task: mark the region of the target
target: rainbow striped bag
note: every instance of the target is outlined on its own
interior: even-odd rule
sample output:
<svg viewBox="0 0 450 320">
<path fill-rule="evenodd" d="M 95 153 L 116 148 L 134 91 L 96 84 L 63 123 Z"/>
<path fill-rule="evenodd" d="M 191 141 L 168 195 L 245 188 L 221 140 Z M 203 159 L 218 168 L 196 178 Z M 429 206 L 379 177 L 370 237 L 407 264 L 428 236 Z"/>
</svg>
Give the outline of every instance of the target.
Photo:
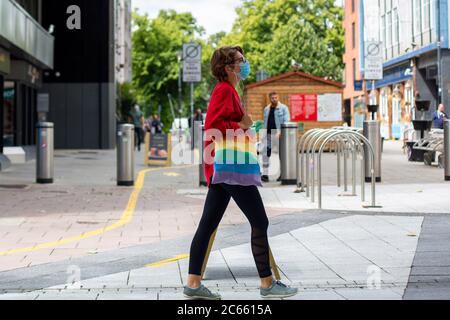
<svg viewBox="0 0 450 320">
<path fill-rule="evenodd" d="M 224 139 L 215 141 L 214 174 L 212 180 L 213 185 L 223 183 L 231 185 L 252 186 L 262 186 L 259 162 L 258 161 L 256 146 L 256 133 L 252 130 L 248 130 L 246 134 L 242 132 L 234 136 L 228 136 Z"/>
</svg>

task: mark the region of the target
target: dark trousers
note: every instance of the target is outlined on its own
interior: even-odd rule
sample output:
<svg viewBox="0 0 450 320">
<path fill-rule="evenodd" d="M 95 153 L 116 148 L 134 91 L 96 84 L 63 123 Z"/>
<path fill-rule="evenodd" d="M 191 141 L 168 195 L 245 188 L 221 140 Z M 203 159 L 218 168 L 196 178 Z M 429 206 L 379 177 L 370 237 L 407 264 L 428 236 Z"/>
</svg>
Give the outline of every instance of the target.
<svg viewBox="0 0 450 320">
<path fill-rule="evenodd" d="M 135 145 L 138 149 L 140 152 L 142 141 L 143 129 L 139 127 L 136 127 L 135 130 Z"/>
<path fill-rule="evenodd" d="M 204 211 L 196 233 L 192 242 L 190 253 L 189 274 L 196 275 L 201 275 L 202 268 L 210 239 L 212 235 L 217 228 L 223 216 L 231 198 L 233 198 L 236 203 L 243 212 L 249 221 L 251 226 L 251 244 L 253 256 L 255 261 L 259 276 L 265 278 L 272 275 L 270 264 L 269 251 L 269 246 L 267 232 L 269 223 L 263 203 L 257 187 L 253 186 L 236 186 L 224 184 L 210 185 L 204 208 Z"/>
</svg>

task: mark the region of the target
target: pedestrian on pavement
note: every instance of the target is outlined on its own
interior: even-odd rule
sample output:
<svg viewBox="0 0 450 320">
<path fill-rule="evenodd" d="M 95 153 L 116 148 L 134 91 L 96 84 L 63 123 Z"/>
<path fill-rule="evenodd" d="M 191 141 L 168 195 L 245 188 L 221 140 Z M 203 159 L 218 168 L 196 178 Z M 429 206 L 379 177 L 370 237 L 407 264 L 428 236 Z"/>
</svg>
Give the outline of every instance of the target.
<svg viewBox="0 0 450 320">
<path fill-rule="evenodd" d="M 286 123 L 290 121 L 290 115 L 289 108 L 285 105 L 279 102 L 279 95 L 275 92 L 271 92 L 269 96 L 271 104 L 267 106 L 264 110 L 264 129 L 266 129 L 266 135 L 263 139 L 263 173 L 261 178 L 263 182 L 269 182 L 269 176 L 270 158 L 272 154 L 273 147 L 279 145 L 279 139 L 281 135 L 281 126 Z M 280 181 L 280 178 L 277 179 Z"/>
<path fill-rule="evenodd" d="M 201 109 L 197 109 L 194 113 L 189 120 L 189 128 L 192 128 L 193 123 L 197 122 L 195 121 L 199 121 L 203 122 L 204 121 L 203 114 Z"/>
<path fill-rule="evenodd" d="M 135 148 L 137 147 L 138 151 L 140 152 L 143 139 L 142 136 L 143 136 L 144 116 L 140 109 L 140 106 L 136 104 L 134 107 L 134 109 L 130 114 L 130 116 L 135 128 Z"/>
<path fill-rule="evenodd" d="M 193 124 L 195 124 L 195 122 L 202 122 L 202 125 L 204 120 L 202 111 L 201 109 L 197 109 L 194 114 L 188 119 L 191 136 L 192 137 L 194 137 L 195 133 L 195 131 L 194 133 L 195 128 L 193 128 Z M 192 138 L 191 141 L 191 149 L 194 149 L 195 145 L 195 138 Z"/>
<path fill-rule="evenodd" d="M 151 132 L 152 125 L 153 119 L 154 121 L 153 115 L 150 115 L 146 120 L 145 118 L 144 125 L 144 131 L 145 133 L 150 132 Z"/>
<path fill-rule="evenodd" d="M 159 115 L 154 115 L 154 120 L 152 122 L 152 133 L 155 134 L 162 134 L 163 124 L 160 119 Z"/>
<path fill-rule="evenodd" d="M 444 120 L 448 120 L 449 118 L 445 112 L 445 108 L 443 104 L 439 104 L 438 108 L 433 114 L 433 124 L 434 128 L 440 129 L 444 129 Z"/>
<path fill-rule="evenodd" d="M 189 265 L 189 273 L 187 283 L 184 289 L 184 294 L 186 298 L 216 300 L 222 299 L 220 295 L 212 292 L 201 284 L 202 269 L 211 236 L 218 226 L 232 197 L 249 220 L 251 227 L 251 245 L 254 258 L 261 282 L 260 292 L 262 297 L 269 298 L 277 297 L 279 298 L 292 296 L 296 294 L 298 290 L 289 287 L 280 282 L 273 279 L 270 263 L 270 251 L 267 233 L 269 223 L 265 208 L 257 186 L 261 185 L 259 169 L 251 175 L 257 177 L 259 181 L 243 183 L 237 183 L 238 178 L 246 179 L 239 172 L 227 173 L 219 170 L 220 166 L 213 165 L 205 161 L 205 175 L 209 188 L 202 217 L 191 245 Z M 205 131 L 213 130 L 220 134 L 224 137 L 227 130 L 248 130 L 253 124 L 252 118 L 243 108 L 236 87 L 240 82 L 248 77 L 250 72 L 250 65 L 245 58 L 241 47 L 224 47 L 216 50 L 213 55 L 211 65 L 212 74 L 218 81 L 211 98 L 205 124 Z M 220 174 L 224 176 L 228 174 L 230 182 L 216 183 Z M 216 141 L 205 141 L 205 149 L 215 142 Z M 241 164 L 232 164 L 236 166 Z"/>
</svg>

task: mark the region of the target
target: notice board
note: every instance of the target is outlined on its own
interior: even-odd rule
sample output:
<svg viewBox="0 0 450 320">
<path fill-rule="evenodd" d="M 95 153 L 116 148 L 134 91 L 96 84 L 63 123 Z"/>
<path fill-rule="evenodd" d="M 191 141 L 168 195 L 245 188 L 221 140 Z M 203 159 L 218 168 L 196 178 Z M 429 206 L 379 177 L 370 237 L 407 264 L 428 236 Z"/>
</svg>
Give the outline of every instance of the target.
<svg viewBox="0 0 450 320">
<path fill-rule="evenodd" d="M 325 94 L 318 97 L 318 122 L 327 122 L 342 121 L 342 94 Z"/>
<path fill-rule="evenodd" d="M 291 121 L 296 122 L 317 121 L 318 115 L 318 96 L 315 94 L 296 94 L 290 95 L 291 109 Z"/>
</svg>

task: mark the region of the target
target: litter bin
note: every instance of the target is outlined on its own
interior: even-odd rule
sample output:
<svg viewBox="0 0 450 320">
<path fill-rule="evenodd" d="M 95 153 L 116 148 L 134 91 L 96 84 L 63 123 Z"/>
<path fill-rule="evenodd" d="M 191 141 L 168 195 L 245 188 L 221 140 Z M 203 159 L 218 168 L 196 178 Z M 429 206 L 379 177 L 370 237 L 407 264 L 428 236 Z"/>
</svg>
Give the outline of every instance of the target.
<svg viewBox="0 0 450 320">
<path fill-rule="evenodd" d="M 296 185 L 297 181 L 296 172 L 297 174 L 297 161 L 296 157 L 297 143 L 297 135 L 298 125 L 295 123 L 289 122 L 282 125 L 281 129 L 280 148 L 280 159 L 281 181 L 282 185 Z"/>
<path fill-rule="evenodd" d="M 49 184 L 53 183 L 54 179 L 54 124 L 49 122 L 39 122 L 36 126 L 37 130 L 36 171 L 36 182 L 40 184 Z"/>
<path fill-rule="evenodd" d="M 194 124 L 193 137 L 194 149 L 200 149 L 200 145 L 202 141 L 202 133 L 203 121 L 195 121 Z"/>
<path fill-rule="evenodd" d="M 445 181 L 450 181 L 450 120 L 445 120 L 444 123 L 444 161 L 445 177 Z"/>
<path fill-rule="evenodd" d="M 380 127 L 380 123 L 375 120 L 369 120 L 364 122 L 364 126 L 363 131 L 364 135 L 369 141 L 372 146 L 373 150 L 375 154 L 375 162 L 374 166 L 375 174 L 375 178 L 376 182 L 381 182 L 381 163 L 382 145 L 382 141 Z M 370 168 L 372 159 L 371 158 L 371 154 L 368 147 L 364 146 L 366 156 L 365 161 L 365 182 L 370 182 L 372 181 Z"/>
<path fill-rule="evenodd" d="M 204 126 L 202 123 L 198 123 L 199 132 L 200 132 L 198 139 L 197 138 L 198 143 L 199 157 L 199 186 L 207 186 L 207 181 L 204 172 L 204 139 L 205 131 Z"/>
<path fill-rule="evenodd" d="M 133 125 L 127 124 L 123 124 L 119 126 L 117 134 L 117 186 L 134 186 L 134 165 L 135 133 L 135 129 Z"/>
</svg>

